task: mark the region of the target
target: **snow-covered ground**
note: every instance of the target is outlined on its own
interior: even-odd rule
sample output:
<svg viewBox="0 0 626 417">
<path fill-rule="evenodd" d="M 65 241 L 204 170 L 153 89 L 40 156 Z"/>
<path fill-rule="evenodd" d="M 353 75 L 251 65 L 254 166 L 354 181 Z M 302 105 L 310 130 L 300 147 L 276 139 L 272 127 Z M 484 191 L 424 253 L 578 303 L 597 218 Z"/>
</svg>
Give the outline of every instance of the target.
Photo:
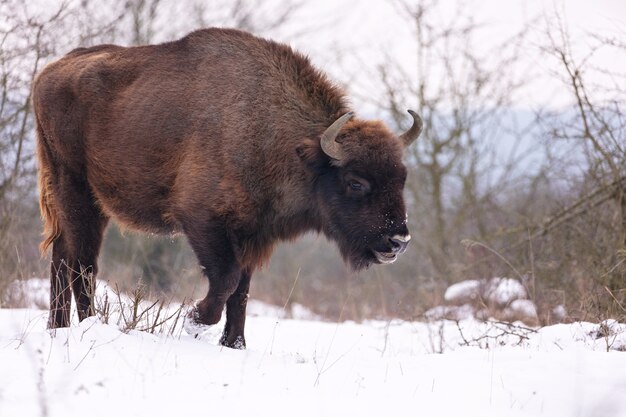
<svg viewBox="0 0 626 417">
<path fill-rule="evenodd" d="M 198 340 L 186 335 L 179 324 L 167 323 L 152 333 L 131 330 L 125 332 L 111 319 L 109 325 L 94 317 L 55 332 L 46 330 L 47 312 L 37 309 L 0 309 L 0 416 L 165 416 L 170 415 L 353 416 L 626 416 L 626 325 L 613 322 L 563 324 L 536 329 L 519 324 L 475 320 L 419 322 L 383 321 L 331 323 L 313 319 L 286 319 L 282 309 L 252 302 L 246 328 L 248 350 L 238 351 L 217 346 L 222 322 Z M 313 317 L 301 308 L 298 317 Z"/>
</svg>

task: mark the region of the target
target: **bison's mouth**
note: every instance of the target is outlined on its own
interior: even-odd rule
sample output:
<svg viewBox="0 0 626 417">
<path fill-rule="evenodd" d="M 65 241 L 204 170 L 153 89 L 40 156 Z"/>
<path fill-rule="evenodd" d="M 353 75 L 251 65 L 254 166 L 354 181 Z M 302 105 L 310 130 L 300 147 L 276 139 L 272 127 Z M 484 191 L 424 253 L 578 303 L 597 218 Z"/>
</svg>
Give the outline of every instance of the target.
<svg viewBox="0 0 626 417">
<path fill-rule="evenodd" d="M 382 252 L 374 250 L 371 250 L 379 264 L 389 264 L 395 262 L 397 259 L 397 253 L 393 252 Z"/>
<path fill-rule="evenodd" d="M 343 256 L 350 264 L 354 270 L 368 269 L 373 264 L 390 264 L 395 262 L 401 254 L 405 252 L 410 236 L 401 236 L 402 240 L 397 235 L 392 238 L 381 239 L 374 245 L 369 245 L 358 248 L 347 244 L 351 241 L 339 240 L 339 246 Z"/>
</svg>

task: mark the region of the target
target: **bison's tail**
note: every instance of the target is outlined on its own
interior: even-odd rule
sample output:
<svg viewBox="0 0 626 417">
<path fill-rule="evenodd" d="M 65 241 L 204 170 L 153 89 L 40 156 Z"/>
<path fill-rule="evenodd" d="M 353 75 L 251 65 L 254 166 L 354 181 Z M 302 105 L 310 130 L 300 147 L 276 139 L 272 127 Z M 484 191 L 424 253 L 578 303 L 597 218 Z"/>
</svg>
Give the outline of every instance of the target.
<svg viewBox="0 0 626 417">
<path fill-rule="evenodd" d="M 41 216 L 44 223 L 44 229 L 43 233 L 44 239 L 38 247 L 43 257 L 52 243 L 60 234 L 59 222 L 54 199 L 52 183 L 53 179 L 52 174 L 52 163 L 50 150 L 46 141 L 43 130 L 39 121 L 36 116 L 37 144 L 37 158 L 39 166 L 38 173 L 38 182 L 40 198 L 40 206 Z"/>
</svg>

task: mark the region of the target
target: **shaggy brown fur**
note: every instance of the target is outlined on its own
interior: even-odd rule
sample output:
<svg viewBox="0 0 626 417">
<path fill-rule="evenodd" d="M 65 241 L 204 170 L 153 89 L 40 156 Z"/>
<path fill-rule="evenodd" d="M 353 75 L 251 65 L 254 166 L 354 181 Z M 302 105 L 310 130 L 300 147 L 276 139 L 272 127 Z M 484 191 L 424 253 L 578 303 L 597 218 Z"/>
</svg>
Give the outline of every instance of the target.
<svg viewBox="0 0 626 417">
<path fill-rule="evenodd" d="M 269 257 L 276 241 L 294 238 L 309 229 L 324 233 L 337 242 L 344 257 L 357 269 L 381 262 L 381 253 L 392 259 L 406 247 L 406 241 L 392 238 L 407 235 L 402 194 L 406 171 L 401 161 L 403 143 L 380 122 L 354 119 L 346 122 L 335 141 L 340 142 L 346 158 L 334 160 L 320 148 L 320 137 L 333 122 L 349 110 L 343 92 L 310 64 L 309 60 L 287 46 L 234 30 L 208 29 L 195 32 L 173 43 L 129 48 L 111 45 L 77 49 L 43 69 L 33 85 L 33 101 L 37 124 L 41 210 L 45 225 L 42 252 L 52 245 L 50 328 L 69 325 L 70 287 L 77 301 L 80 320 L 94 313 L 90 298 L 104 228 L 111 217 L 126 227 L 153 233 L 185 233 L 210 282 L 209 295 L 197 304 L 196 320 L 204 324 L 217 323 L 226 304 L 227 322 L 222 343 L 228 346 L 244 346 L 245 304 L 251 273 Z"/>
</svg>

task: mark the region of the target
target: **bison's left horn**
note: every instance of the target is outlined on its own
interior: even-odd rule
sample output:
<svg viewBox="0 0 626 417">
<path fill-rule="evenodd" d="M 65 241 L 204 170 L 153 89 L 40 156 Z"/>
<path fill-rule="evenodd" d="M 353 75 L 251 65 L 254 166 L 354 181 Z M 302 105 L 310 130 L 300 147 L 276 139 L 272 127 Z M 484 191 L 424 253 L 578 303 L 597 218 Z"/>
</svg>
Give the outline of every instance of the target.
<svg viewBox="0 0 626 417">
<path fill-rule="evenodd" d="M 423 122 L 421 118 L 417 113 L 412 110 L 408 110 L 408 113 L 413 117 L 414 121 L 412 127 L 406 132 L 400 136 L 400 138 L 404 144 L 405 147 L 407 147 L 417 139 L 421 133 L 423 128 Z"/>
<path fill-rule="evenodd" d="M 323 151 L 329 156 L 334 159 L 339 160 L 343 159 L 343 150 L 340 144 L 335 140 L 343 125 L 353 117 L 354 112 L 348 112 L 339 118 L 330 126 L 325 130 L 321 137 L 320 143 Z"/>
</svg>

